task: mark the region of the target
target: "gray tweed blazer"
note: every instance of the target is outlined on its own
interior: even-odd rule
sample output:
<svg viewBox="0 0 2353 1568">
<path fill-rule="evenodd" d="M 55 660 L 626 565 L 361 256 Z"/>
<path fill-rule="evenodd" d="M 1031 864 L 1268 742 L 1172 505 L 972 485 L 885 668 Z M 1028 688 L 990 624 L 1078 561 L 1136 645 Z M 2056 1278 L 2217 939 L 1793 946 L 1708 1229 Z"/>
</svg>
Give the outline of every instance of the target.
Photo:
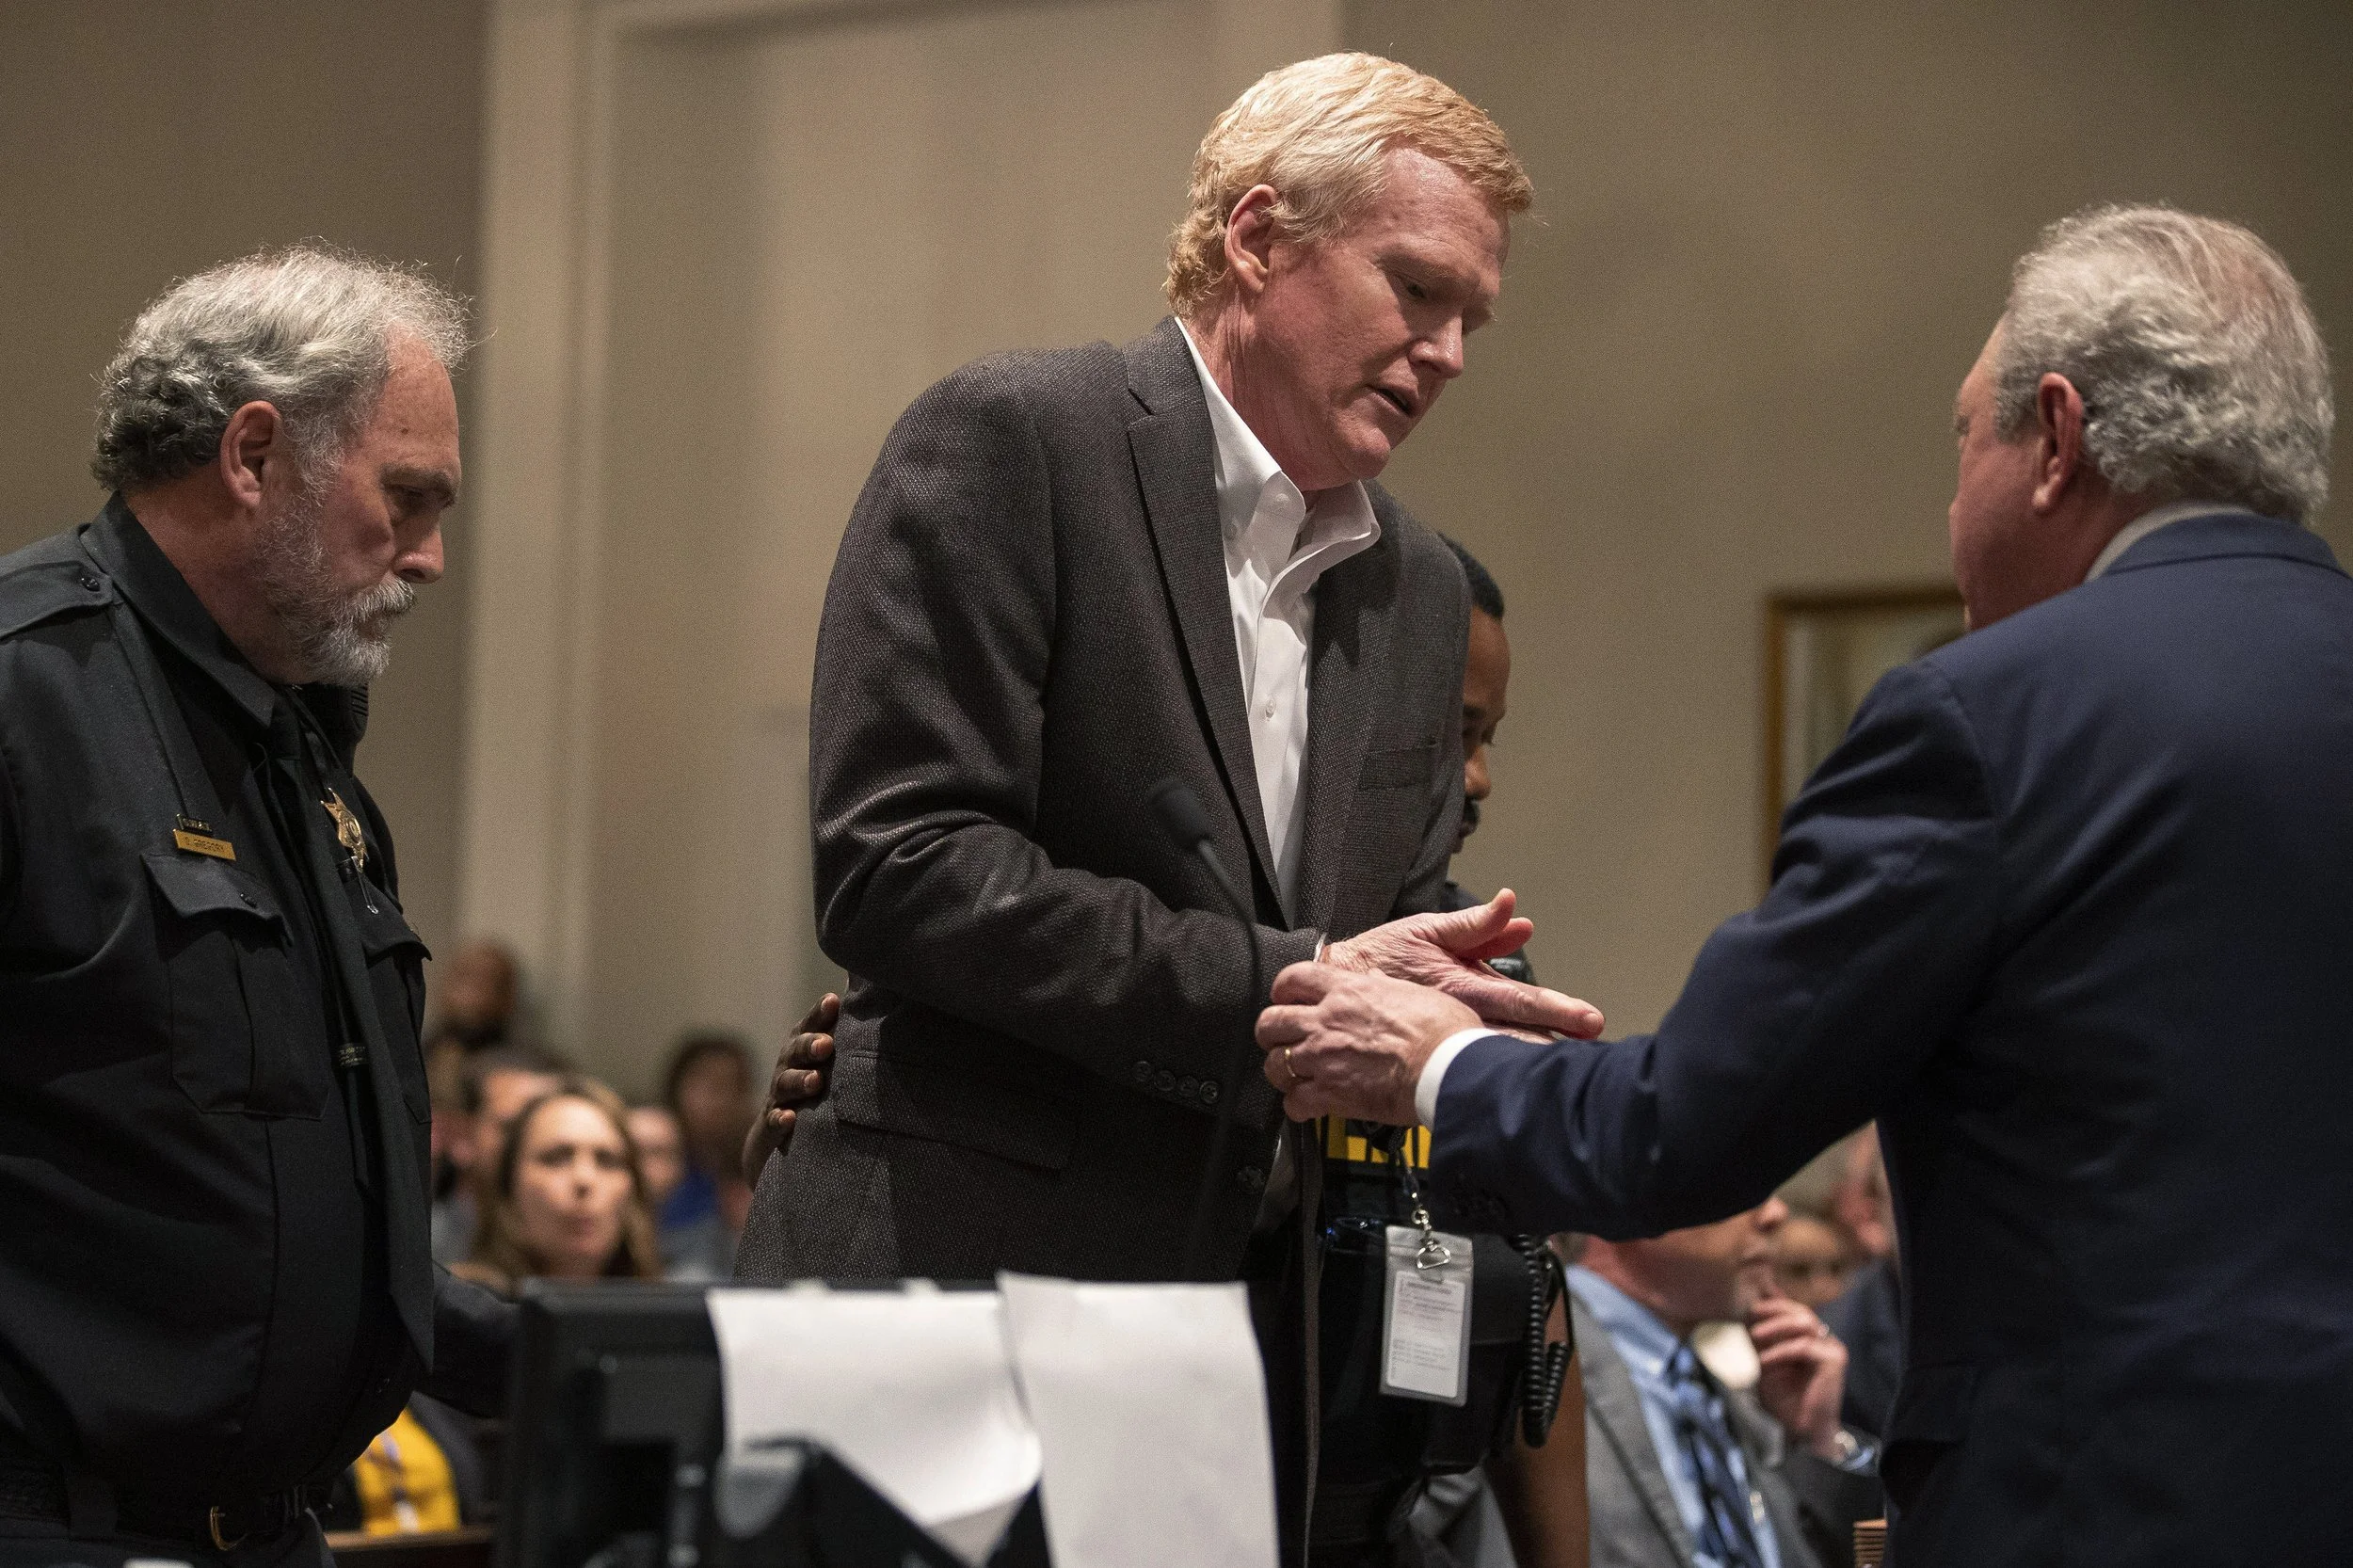
<svg viewBox="0 0 2353 1568">
<path fill-rule="evenodd" d="M 1219 1190 L 1214 1272 L 1234 1276 L 1264 1187 L 1281 1113 L 1249 1037 L 1274 969 L 1394 915 L 1437 908 L 1460 806 L 1459 717 L 1468 605 L 1461 572 L 1443 543 L 1372 486 L 1380 541 L 1326 573 L 1316 586 L 1303 855 L 1294 911 L 1273 893 L 1228 600 L 1207 402 L 1174 319 L 1131 344 L 994 356 L 961 368 L 918 398 L 894 427 L 853 514 L 827 588 L 810 704 L 815 901 L 823 948 L 849 972 L 832 1089 L 762 1176 L 737 1260 L 741 1278 L 990 1277 L 1002 1269 L 1112 1281 L 1176 1276 L 1220 1100 L 1237 1096 L 1238 1131 Z M 1198 864 L 1165 840 L 1146 803 L 1154 784 L 1172 774 L 1187 781 L 1209 811 L 1219 857 L 1254 886 L 1267 971 L 1252 977 L 1245 938 Z"/>
</svg>

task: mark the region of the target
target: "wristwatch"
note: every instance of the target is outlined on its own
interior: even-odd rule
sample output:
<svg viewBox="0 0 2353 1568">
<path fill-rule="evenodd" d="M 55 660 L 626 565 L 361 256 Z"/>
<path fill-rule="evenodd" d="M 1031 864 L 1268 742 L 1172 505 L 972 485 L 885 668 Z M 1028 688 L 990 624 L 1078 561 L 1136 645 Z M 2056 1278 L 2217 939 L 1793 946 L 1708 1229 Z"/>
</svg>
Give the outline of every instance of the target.
<svg viewBox="0 0 2353 1568">
<path fill-rule="evenodd" d="M 1875 1470 L 1879 1454 L 1879 1445 L 1863 1440 L 1842 1426 L 1833 1433 L 1832 1461 L 1839 1469 L 1857 1474 L 1868 1474 Z"/>
</svg>

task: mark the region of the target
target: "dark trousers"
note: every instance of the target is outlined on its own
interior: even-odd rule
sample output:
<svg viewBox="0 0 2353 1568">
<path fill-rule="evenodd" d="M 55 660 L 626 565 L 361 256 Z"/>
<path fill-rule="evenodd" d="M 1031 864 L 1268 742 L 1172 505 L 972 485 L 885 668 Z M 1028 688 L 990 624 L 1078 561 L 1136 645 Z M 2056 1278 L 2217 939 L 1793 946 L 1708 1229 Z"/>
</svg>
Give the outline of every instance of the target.
<svg viewBox="0 0 2353 1568">
<path fill-rule="evenodd" d="M 1243 1276 L 1265 1378 L 1269 1425 L 1274 1466 L 1278 1533 L 1283 1568 L 1418 1568 L 1419 1557 L 1403 1524 L 1417 1487 L 1345 1485 L 1320 1479 L 1316 1484 L 1314 1530 L 1307 1530 L 1305 1514 L 1309 1480 L 1306 1384 L 1305 1273 L 1298 1225 L 1288 1221 L 1254 1237 L 1244 1256 Z"/>
</svg>

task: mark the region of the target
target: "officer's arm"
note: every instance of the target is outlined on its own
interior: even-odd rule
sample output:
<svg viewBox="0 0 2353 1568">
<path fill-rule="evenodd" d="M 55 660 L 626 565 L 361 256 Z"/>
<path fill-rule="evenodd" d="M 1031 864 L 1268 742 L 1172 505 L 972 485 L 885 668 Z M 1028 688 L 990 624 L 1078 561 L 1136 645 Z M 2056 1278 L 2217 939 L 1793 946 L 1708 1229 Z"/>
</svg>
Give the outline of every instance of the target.
<svg viewBox="0 0 2353 1568">
<path fill-rule="evenodd" d="M 422 1392 L 476 1416 L 492 1416 L 504 1414 L 507 1394 L 511 1352 L 519 1331 L 520 1308 L 478 1285 L 456 1278 L 435 1264 L 434 1366 L 418 1386 Z"/>
</svg>

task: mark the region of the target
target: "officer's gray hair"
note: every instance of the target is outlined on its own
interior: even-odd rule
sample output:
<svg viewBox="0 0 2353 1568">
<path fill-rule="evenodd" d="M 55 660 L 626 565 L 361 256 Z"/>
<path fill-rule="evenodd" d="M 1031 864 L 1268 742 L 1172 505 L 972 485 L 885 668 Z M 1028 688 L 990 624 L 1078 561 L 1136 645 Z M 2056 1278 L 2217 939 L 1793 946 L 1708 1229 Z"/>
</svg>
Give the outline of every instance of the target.
<svg viewBox="0 0 2353 1568">
<path fill-rule="evenodd" d="M 307 245 L 250 255 L 182 280 L 140 312 L 102 378 L 91 472 L 108 488 L 132 490 L 169 482 L 214 460 L 230 419 L 240 406 L 261 400 L 278 408 L 306 479 L 315 484 L 370 417 L 388 376 L 394 335 L 410 332 L 453 372 L 470 347 L 464 304 L 420 273 L 317 245 Z"/>
<path fill-rule="evenodd" d="M 2085 405 L 2084 450 L 2094 469 L 2119 492 L 2158 499 L 2214 500 L 2303 523 L 2327 501 L 2333 404 L 2327 350 L 2301 291 L 2281 258 L 2256 235 L 2234 224 L 2158 206 L 2091 207 L 2051 226 L 2016 266 L 1993 368 L 1995 431 L 2012 440 L 2033 420 L 2041 376 L 2056 371 L 2074 385 Z"/>
</svg>

